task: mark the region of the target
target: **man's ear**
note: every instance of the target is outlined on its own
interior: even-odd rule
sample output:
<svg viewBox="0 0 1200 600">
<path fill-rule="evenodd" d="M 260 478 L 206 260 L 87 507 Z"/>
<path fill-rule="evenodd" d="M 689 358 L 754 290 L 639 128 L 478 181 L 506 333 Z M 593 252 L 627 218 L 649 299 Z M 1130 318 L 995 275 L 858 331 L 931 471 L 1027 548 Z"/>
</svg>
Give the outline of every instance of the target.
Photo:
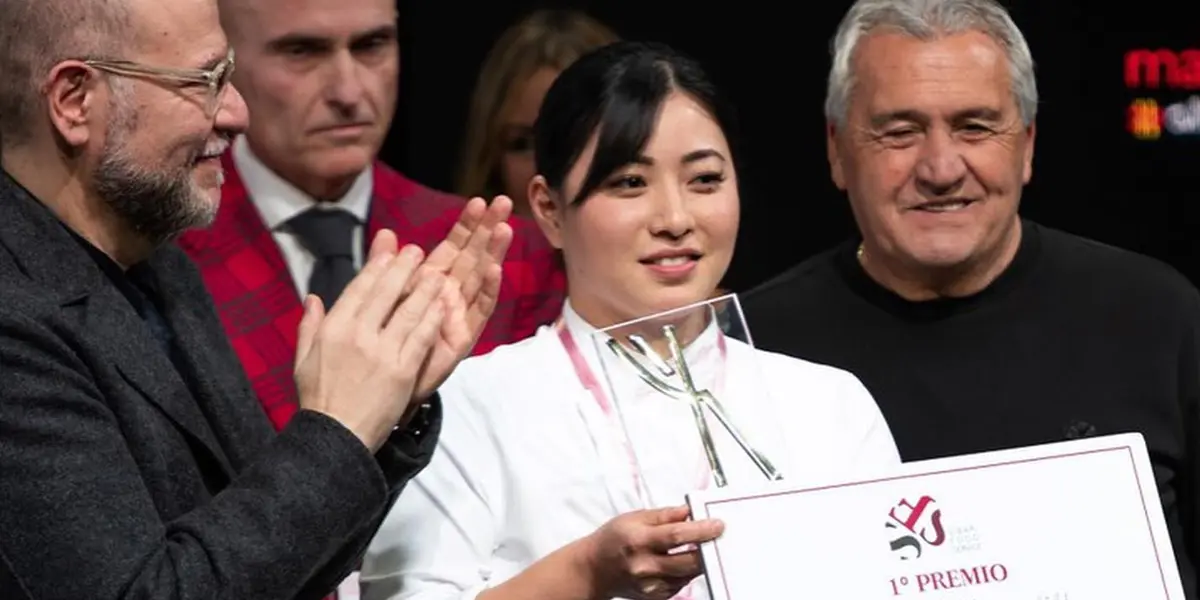
<svg viewBox="0 0 1200 600">
<path fill-rule="evenodd" d="M 47 115 L 55 131 L 63 143 L 70 147 L 81 147 L 91 141 L 98 110 L 101 106 L 102 93 L 99 88 L 99 78 L 95 76 L 95 71 L 78 61 L 65 61 L 55 66 L 50 72 L 41 87 L 46 103 Z"/>
<path fill-rule="evenodd" d="M 835 122 L 829 121 L 826 126 L 827 157 L 830 167 L 832 180 L 837 188 L 844 191 L 846 187 L 845 173 L 843 168 L 841 154 L 838 145 L 838 130 Z"/>
<path fill-rule="evenodd" d="M 1036 123 L 1030 123 L 1025 129 L 1026 141 L 1023 158 L 1023 182 L 1028 185 L 1031 181 L 1033 170 L 1034 149 L 1036 137 Z"/>
<path fill-rule="evenodd" d="M 528 197 L 533 215 L 544 235 L 553 247 L 562 249 L 563 235 L 562 231 L 563 207 L 553 198 L 548 184 L 543 176 L 537 175 L 530 182 L 528 190 Z"/>
</svg>

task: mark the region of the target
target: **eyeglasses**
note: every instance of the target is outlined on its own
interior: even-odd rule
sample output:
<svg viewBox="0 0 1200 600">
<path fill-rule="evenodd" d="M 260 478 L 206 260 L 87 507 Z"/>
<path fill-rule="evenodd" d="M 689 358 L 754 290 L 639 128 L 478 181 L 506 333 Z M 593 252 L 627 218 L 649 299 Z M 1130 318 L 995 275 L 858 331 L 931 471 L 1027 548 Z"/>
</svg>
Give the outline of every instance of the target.
<svg viewBox="0 0 1200 600">
<path fill-rule="evenodd" d="M 225 59 L 210 70 L 171 68 L 150 66 L 130 61 L 97 59 L 85 60 L 84 64 L 99 70 L 118 76 L 143 78 L 175 84 L 205 86 L 204 110 L 209 117 L 213 116 L 230 81 L 235 66 L 234 51 L 230 49 Z"/>
</svg>

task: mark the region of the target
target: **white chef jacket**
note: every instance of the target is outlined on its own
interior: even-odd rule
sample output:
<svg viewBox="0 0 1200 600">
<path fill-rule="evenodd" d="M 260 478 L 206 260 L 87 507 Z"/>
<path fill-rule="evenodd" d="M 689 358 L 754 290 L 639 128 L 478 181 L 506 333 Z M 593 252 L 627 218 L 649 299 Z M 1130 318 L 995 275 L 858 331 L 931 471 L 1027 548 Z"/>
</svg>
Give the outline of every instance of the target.
<svg viewBox="0 0 1200 600">
<path fill-rule="evenodd" d="M 431 463 L 403 491 L 367 551 L 362 571 L 363 599 L 470 599 L 510 578 L 557 549 L 590 534 L 617 515 L 639 509 L 684 504 L 686 494 L 711 483 L 709 473 L 689 404 L 654 391 L 592 340 L 596 330 L 580 318 L 567 301 L 559 325 L 542 327 L 533 337 L 463 361 L 439 391 L 444 407 L 443 430 Z M 856 377 L 845 371 L 761 350 L 722 335 L 714 322 L 683 352 L 698 389 L 709 389 L 722 400 L 753 445 L 758 446 L 790 482 L 837 482 L 882 471 L 901 462 L 891 433 L 875 402 Z M 730 486 L 763 485 L 766 479 L 710 413 L 707 418 Z M 699 577 L 682 595 L 698 600 L 708 598 L 706 583 Z M 586 364 L 582 380 L 567 349 L 573 344 Z M 583 383 L 589 370 L 603 388 L 599 399 Z"/>
</svg>

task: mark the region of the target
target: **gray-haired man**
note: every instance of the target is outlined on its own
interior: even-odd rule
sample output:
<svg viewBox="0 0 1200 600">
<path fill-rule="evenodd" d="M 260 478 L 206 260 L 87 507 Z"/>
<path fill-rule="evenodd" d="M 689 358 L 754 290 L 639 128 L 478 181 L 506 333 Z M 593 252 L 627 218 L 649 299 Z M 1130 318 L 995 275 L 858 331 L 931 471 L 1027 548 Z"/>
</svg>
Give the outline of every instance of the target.
<svg viewBox="0 0 1200 600">
<path fill-rule="evenodd" d="M 1185 279 L 1159 262 L 1032 223 L 1017 214 L 1023 188 L 1032 175 L 1037 92 L 1030 51 L 1022 35 L 1003 8 L 991 0 L 860 0 L 850 10 L 836 33 L 826 106 L 828 154 L 834 182 L 847 193 L 861 236 L 805 262 L 747 295 L 743 305 L 758 346 L 847 369 L 860 377 L 881 406 L 905 461 L 1129 431 L 1146 436 L 1187 595 L 1194 599 L 1197 538 L 1198 419 L 1200 415 L 1200 296 Z"/>
</svg>

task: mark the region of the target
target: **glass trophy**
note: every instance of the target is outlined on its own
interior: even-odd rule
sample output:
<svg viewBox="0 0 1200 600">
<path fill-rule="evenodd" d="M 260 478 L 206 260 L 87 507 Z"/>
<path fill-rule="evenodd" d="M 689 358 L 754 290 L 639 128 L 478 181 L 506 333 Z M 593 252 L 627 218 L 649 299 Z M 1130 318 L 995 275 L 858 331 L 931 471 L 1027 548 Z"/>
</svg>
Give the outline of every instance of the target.
<svg viewBox="0 0 1200 600">
<path fill-rule="evenodd" d="M 639 494 L 647 507 L 677 504 L 689 493 L 712 487 L 751 487 L 782 480 L 783 439 L 774 413 L 771 380 L 765 377 L 736 296 L 732 294 L 597 330 L 590 339 L 601 359 L 603 385 L 611 391 L 612 401 L 640 486 Z"/>
</svg>

